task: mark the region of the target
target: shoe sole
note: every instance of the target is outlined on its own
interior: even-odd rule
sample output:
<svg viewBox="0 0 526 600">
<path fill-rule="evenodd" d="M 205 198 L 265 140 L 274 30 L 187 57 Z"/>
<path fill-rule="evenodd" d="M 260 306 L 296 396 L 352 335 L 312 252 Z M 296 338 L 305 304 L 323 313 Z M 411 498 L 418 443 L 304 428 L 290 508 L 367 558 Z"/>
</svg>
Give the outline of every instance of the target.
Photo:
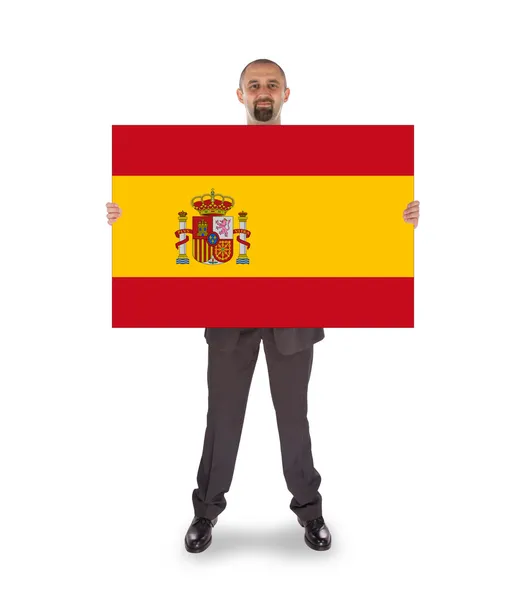
<svg viewBox="0 0 526 600">
<path fill-rule="evenodd" d="M 185 541 L 185 549 L 190 553 L 200 553 L 208 549 L 212 542 L 212 538 L 210 538 L 207 543 L 203 546 L 198 548 L 190 548 Z"/>
</svg>

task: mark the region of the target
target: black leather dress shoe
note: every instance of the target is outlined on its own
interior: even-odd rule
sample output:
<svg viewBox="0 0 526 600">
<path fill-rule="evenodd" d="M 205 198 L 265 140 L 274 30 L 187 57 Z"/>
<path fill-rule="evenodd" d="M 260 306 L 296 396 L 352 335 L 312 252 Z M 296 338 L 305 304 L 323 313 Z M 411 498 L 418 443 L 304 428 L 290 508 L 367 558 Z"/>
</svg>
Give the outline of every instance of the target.
<svg viewBox="0 0 526 600">
<path fill-rule="evenodd" d="M 305 528 L 305 542 L 311 549 L 320 551 L 327 550 L 331 547 L 331 535 L 329 530 L 324 521 L 322 516 L 312 520 L 304 521 L 298 518 L 300 525 Z"/>
<path fill-rule="evenodd" d="M 212 529 L 217 522 L 217 518 L 211 520 L 207 518 L 195 516 L 185 536 L 185 547 L 188 552 L 197 553 L 204 551 L 209 547 L 212 541 Z"/>
</svg>

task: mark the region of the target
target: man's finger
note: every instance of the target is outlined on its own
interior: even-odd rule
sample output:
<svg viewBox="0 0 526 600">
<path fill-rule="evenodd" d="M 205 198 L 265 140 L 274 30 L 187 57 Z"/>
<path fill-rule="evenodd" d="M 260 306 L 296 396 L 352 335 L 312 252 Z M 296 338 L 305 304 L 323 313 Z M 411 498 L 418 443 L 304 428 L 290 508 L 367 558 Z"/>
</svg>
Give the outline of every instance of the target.
<svg viewBox="0 0 526 600">
<path fill-rule="evenodd" d="M 413 208 L 404 210 L 404 214 L 405 216 L 418 215 L 419 213 L 419 208 L 417 207 Z"/>
<path fill-rule="evenodd" d="M 419 201 L 415 200 L 417 201 L 413 201 L 411 202 L 406 206 L 410 207 L 413 206 L 417 206 L 419 205 Z"/>
</svg>

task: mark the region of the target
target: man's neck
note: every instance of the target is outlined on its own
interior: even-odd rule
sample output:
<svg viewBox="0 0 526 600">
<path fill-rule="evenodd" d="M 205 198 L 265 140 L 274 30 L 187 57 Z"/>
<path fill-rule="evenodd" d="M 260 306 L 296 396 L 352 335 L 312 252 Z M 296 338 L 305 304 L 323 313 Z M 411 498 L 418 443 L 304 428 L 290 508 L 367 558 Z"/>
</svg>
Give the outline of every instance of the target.
<svg viewBox="0 0 526 600">
<path fill-rule="evenodd" d="M 255 120 L 247 119 L 247 125 L 281 125 L 281 117 L 278 117 L 278 119 L 273 121 L 265 122 Z"/>
</svg>

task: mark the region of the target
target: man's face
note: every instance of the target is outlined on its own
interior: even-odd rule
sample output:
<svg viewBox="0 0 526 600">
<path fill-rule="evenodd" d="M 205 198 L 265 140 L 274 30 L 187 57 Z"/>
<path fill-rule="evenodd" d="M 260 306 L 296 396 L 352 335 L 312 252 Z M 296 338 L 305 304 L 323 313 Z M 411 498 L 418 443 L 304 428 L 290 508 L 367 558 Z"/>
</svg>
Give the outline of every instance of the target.
<svg viewBox="0 0 526 600">
<path fill-rule="evenodd" d="M 245 105 L 248 115 L 250 121 L 267 122 L 280 121 L 280 114 L 283 103 L 287 101 L 290 91 L 285 85 L 284 79 L 278 67 L 271 64 L 264 64 L 260 65 L 252 65 L 248 67 L 244 75 L 242 83 L 242 90 L 238 89 L 237 94 L 240 101 Z"/>
</svg>

